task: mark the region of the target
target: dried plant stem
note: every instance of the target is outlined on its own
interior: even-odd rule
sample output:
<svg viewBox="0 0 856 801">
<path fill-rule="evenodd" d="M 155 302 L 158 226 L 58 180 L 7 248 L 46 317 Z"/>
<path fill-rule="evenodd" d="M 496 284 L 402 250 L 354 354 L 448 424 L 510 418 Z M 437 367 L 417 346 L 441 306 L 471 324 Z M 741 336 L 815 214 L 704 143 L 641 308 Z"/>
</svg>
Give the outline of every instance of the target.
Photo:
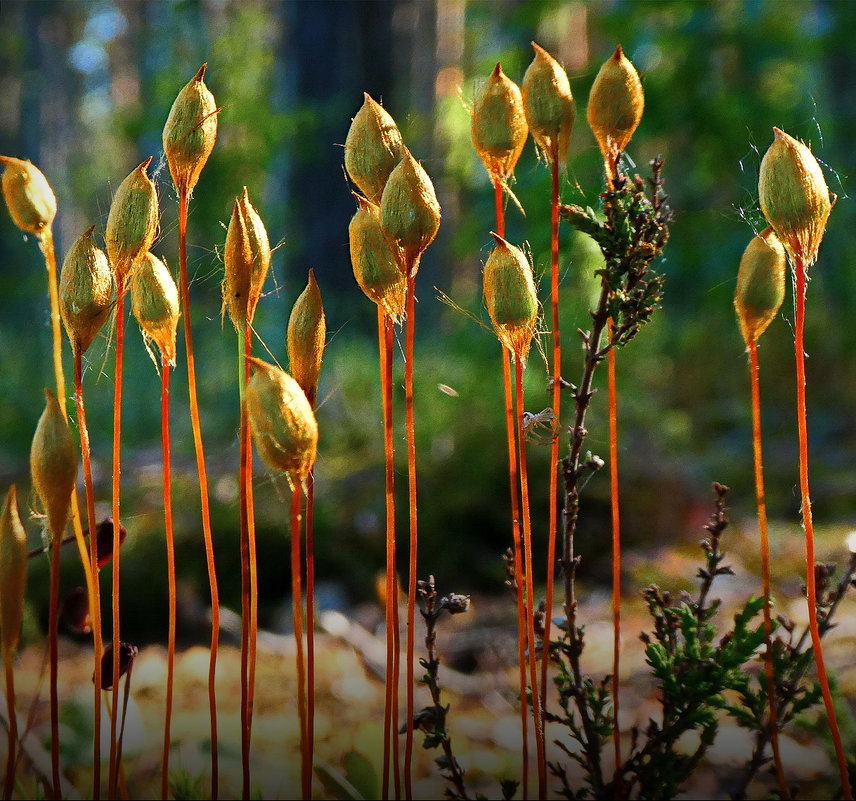
<svg viewBox="0 0 856 801">
<path fill-rule="evenodd" d="M 14 671 L 14 654 L 11 649 L 4 648 L 2 656 L 4 664 L 6 703 L 7 701 L 8 731 L 8 739 L 6 769 L 4 785 L 4 801 L 11 799 L 15 783 L 17 736 L 17 718 L 15 696 Z"/>
<path fill-rule="evenodd" d="M 161 421 L 164 517 L 167 554 L 169 610 L 167 664 L 166 704 L 164 720 L 161 793 L 164 801 L 168 798 L 169 784 L 169 767 L 174 678 L 176 620 L 176 572 L 172 506 L 171 479 L 171 457 L 169 419 L 169 388 L 170 364 L 168 358 L 163 357 L 161 368 Z"/>
<path fill-rule="evenodd" d="M 314 475 L 311 471 L 307 477 L 305 522 L 306 572 L 306 618 L 307 640 L 306 663 L 307 677 L 306 681 L 307 693 L 306 758 L 306 769 L 309 775 L 309 794 L 306 798 L 311 798 L 311 784 L 314 768 L 315 663 L 315 648 L 314 627 L 315 623 L 314 606 L 314 506 Z"/>
<path fill-rule="evenodd" d="M 395 798 L 400 798 L 400 784 L 398 734 L 398 704 L 399 670 L 398 586 L 396 576 L 395 503 L 394 494 L 394 446 L 392 408 L 393 321 L 378 304 L 378 336 L 384 433 L 385 468 L 386 542 L 385 620 L 386 630 L 386 679 L 385 692 L 382 797 L 384 801 L 389 798 L 389 784 L 390 762 L 392 758 L 393 777 Z"/>
<path fill-rule="evenodd" d="M 406 674 L 406 725 L 404 767 L 404 788 L 407 801 L 412 800 L 412 756 L 414 737 L 414 664 L 415 642 L 415 605 L 417 590 L 417 557 L 418 543 L 415 430 L 413 400 L 413 371 L 415 312 L 415 275 L 408 268 L 407 285 L 405 355 L 405 400 L 408 470 L 409 530 L 409 569 L 407 603 Z"/>
<path fill-rule="evenodd" d="M 612 537 L 612 607 L 613 629 L 613 660 L 611 685 L 613 705 L 613 742 L 615 762 L 615 779 L 618 790 L 621 780 L 621 748 L 619 722 L 619 688 L 620 642 L 621 576 L 621 555 L 617 428 L 616 352 L 614 347 L 609 350 L 607 357 L 608 375 L 608 404 Z M 612 342 L 613 324 L 611 319 L 607 323 L 609 341 Z"/>
<path fill-rule="evenodd" d="M 75 348 L 74 357 L 75 396 L 77 411 L 77 419 L 80 436 L 86 501 L 88 532 L 90 536 L 89 552 L 90 570 L 93 580 L 91 584 L 90 612 L 93 634 L 94 662 L 93 689 L 94 695 L 93 716 L 93 801 L 100 801 L 101 755 L 101 698 L 103 637 L 101 619 L 99 569 L 98 564 L 94 493 L 94 487 L 92 474 L 90 442 L 85 407 L 85 400 L 82 379 L 82 353 Z"/>
<path fill-rule="evenodd" d="M 527 633 L 529 644 L 528 650 L 533 719 L 533 727 L 535 733 L 539 799 L 546 799 L 546 765 L 543 711 L 541 706 L 539 689 L 535 647 L 534 616 L 534 598 L 533 563 L 531 541 L 531 524 L 525 439 L 522 432 L 523 416 L 525 410 L 521 360 L 515 359 L 515 392 L 517 409 L 519 482 L 524 553 L 524 567 L 526 591 Z"/>
<path fill-rule="evenodd" d="M 559 173 L 558 142 L 554 140 L 550 156 L 551 178 L 551 291 L 553 358 L 552 388 L 553 392 L 553 410 L 556 422 L 561 420 L 561 393 L 562 389 L 561 366 L 561 347 L 559 305 Z M 556 554 L 556 540 L 558 524 L 558 507 L 557 503 L 559 450 L 560 440 L 557 430 L 551 441 L 549 499 L 550 506 L 549 517 L 546 582 L 541 671 L 541 708 L 546 711 L 547 668 L 549 661 L 550 635 L 551 630 Z"/>
<path fill-rule="evenodd" d="M 241 659 L 242 797 L 248 799 L 250 791 L 250 759 L 256 666 L 258 592 L 252 472 L 252 455 L 245 395 L 250 369 L 249 357 L 252 353 L 252 329 L 248 322 L 238 338 L 238 361 L 240 408 L 239 486 L 242 600 Z"/>
<path fill-rule="evenodd" d="M 524 801 L 528 798 L 528 773 L 529 769 L 528 738 L 528 717 L 526 665 L 527 636 L 523 578 L 524 574 L 521 547 L 521 527 L 517 446 L 517 428 L 515 424 L 513 392 L 509 351 L 502 346 L 502 357 L 505 413 L 509 470 L 510 504 L 511 509 L 516 601 L 518 621 L 518 657 L 521 730 L 521 791 Z M 505 219 L 503 199 L 503 186 L 500 178 L 494 176 L 493 181 L 496 218 L 496 231 L 500 237 L 505 237 Z"/>
<path fill-rule="evenodd" d="M 120 668 L 120 498 L 122 381 L 124 343 L 125 281 L 119 273 L 116 279 L 117 302 L 115 310 L 116 330 L 113 424 L 112 477 L 112 508 L 113 530 L 112 567 L 112 694 L 113 702 L 111 715 L 109 772 L 108 777 L 108 797 L 115 797 L 115 792 L 117 777 L 117 725 L 118 691 Z"/>
<path fill-rule="evenodd" d="M 301 798 L 308 800 L 311 796 L 311 767 L 307 762 L 306 736 L 307 732 L 306 686 L 303 644 L 303 631 L 301 566 L 301 517 L 302 489 L 299 481 L 295 479 L 292 483 L 291 528 L 291 556 L 293 623 L 296 651 L 296 668 L 298 688 L 298 707 L 300 728 L 301 778 Z"/>
<path fill-rule="evenodd" d="M 200 491 L 202 522 L 211 599 L 212 629 L 208 681 L 211 741 L 211 799 L 216 801 L 218 794 L 218 746 L 216 692 L 215 682 L 220 623 L 219 596 L 214 558 L 209 506 L 208 485 L 197 397 L 190 311 L 186 245 L 188 198 L 188 189 L 179 187 L 179 256 L 181 304 L 183 313 L 190 413 Z"/>
<path fill-rule="evenodd" d="M 750 367 L 753 424 L 753 440 L 754 468 L 761 550 L 762 588 L 765 602 L 764 607 L 765 657 L 764 661 L 770 712 L 769 728 L 775 769 L 780 797 L 785 800 L 790 799 L 790 794 L 784 774 L 779 747 L 779 730 L 777 710 L 777 696 L 773 665 L 771 637 L 773 631 L 770 606 L 770 562 L 767 518 L 763 472 L 758 355 L 756 340 L 750 340 L 748 344 Z"/>
<path fill-rule="evenodd" d="M 819 682 L 825 706 L 842 784 L 843 797 L 849 801 L 853 798 L 849 778 L 847 763 L 827 676 L 817 618 L 817 596 L 815 566 L 814 536 L 808 474 L 808 438 L 807 429 L 804 330 L 806 284 L 806 266 L 802 257 L 796 257 L 793 262 L 796 275 L 795 354 L 797 389 L 797 416 L 798 422 L 801 500 L 806 542 L 807 579 L 806 584 L 809 618 L 809 627 Z"/>
<path fill-rule="evenodd" d="M 58 673 L 58 618 L 60 561 L 62 532 L 52 531 L 50 582 L 49 635 L 49 649 L 50 671 L 49 677 L 51 742 L 51 757 L 53 797 L 59 800 L 62 796 L 59 759 L 60 753 L 59 730 Z"/>
</svg>

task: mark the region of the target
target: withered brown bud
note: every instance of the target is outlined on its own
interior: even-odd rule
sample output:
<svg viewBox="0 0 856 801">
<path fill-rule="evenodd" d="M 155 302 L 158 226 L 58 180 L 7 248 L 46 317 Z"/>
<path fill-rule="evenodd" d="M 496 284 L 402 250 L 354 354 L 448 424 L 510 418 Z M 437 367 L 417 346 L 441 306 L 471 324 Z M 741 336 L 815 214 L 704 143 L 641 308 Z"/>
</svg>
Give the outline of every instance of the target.
<svg viewBox="0 0 856 801">
<path fill-rule="evenodd" d="M 46 407 L 38 422 L 31 446 L 30 463 L 33 486 L 45 512 L 52 537 L 61 537 L 67 524 L 71 495 L 75 487 L 77 464 L 76 450 L 67 420 L 63 416 L 55 396 L 49 389 L 45 389 Z"/>
<path fill-rule="evenodd" d="M 113 685 L 113 642 L 106 642 L 104 648 L 101 661 L 101 689 L 107 691 L 112 689 Z M 138 654 L 138 647 L 125 642 L 120 642 L 119 655 L 119 678 L 125 675 L 129 670 L 134 660 Z M 93 674 L 93 682 L 96 680 Z"/>
<path fill-rule="evenodd" d="M 92 234 L 94 226 L 79 237 L 72 246 L 64 261 L 59 282 L 60 311 L 65 328 L 73 349 L 82 354 L 89 348 L 108 317 L 113 306 L 113 279 L 107 256 L 95 244 Z"/>
<path fill-rule="evenodd" d="M 303 390 L 310 404 L 314 409 L 317 392 L 317 388 L 326 338 L 326 323 L 320 290 L 314 276 L 314 271 L 310 270 L 307 286 L 295 302 L 290 317 L 287 330 L 287 347 L 291 374 Z"/>
<path fill-rule="evenodd" d="M 98 568 L 102 568 L 112 557 L 113 553 L 114 526 L 112 517 L 109 516 L 96 525 L 95 538 L 94 545 Z M 120 523 L 119 532 L 119 542 L 121 547 L 127 536 L 127 531 L 124 525 Z M 90 542 L 90 548 L 93 546 L 91 534 L 87 531 Z"/>
<path fill-rule="evenodd" d="M 318 429 L 315 416 L 304 392 L 292 377 L 279 368 L 257 359 L 250 358 L 254 371 L 246 389 L 246 402 L 251 431 L 257 449 L 264 462 L 271 468 L 287 473 L 292 480 L 301 481 L 308 475 L 315 461 L 318 436 Z"/>
<path fill-rule="evenodd" d="M 146 170 L 153 159 L 149 158 L 128 175 L 118 188 L 111 203 L 106 230 L 106 241 L 108 257 L 118 285 L 125 280 L 150 249 L 157 235 L 159 215 L 157 191 Z"/>
<path fill-rule="evenodd" d="M 50 227 L 56 215 L 57 205 L 55 196 L 47 180 L 41 171 L 28 160 L 23 160 L 11 157 L 0 156 L 0 163 L 5 167 L 2 178 L 2 191 L 11 217 L 16 226 L 25 232 L 39 236 Z"/>
<path fill-rule="evenodd" d="M 65 624 L 71 632 L 78 635 L 92 633 L 92 627 L 88 595 L 86 589 L 82 587 L 77 587 L 69 592 L 62 601 L 60 615 Z"/>
<path fill-rule="evenodd" d="M 173 104 L 163 131 L 163 147 L 173 181 L 178 190 L 191 193 L 215 144 L 218 124 L 216 102 L 203 80 L 207 65 L 203 65 L 192 80 L 181 89 Z"/>
<path fill-rule="evenodd" d="M 512 174 L 526 142 L 528 128 L 520 88 L 503 73 L 498 62 L 490 77 L 485 81 L 477 95 L 473 108 L 471 130 L 474 147 L 493 180 L 503 180 Z"/>
<path fill-rule="evenodd" d="M 236 329 L 241 332 L 247 324 L 251 325 L 269 269 L 271 260 L 271 251 L 267 231 L 258 213 L 249 200 L 247 190 L 245 186 L 241 197 L 236 199 L 227 233 L 224 255 L 225 274 L 223 288 L 223 302 Z"/>
<path fill-rule="evenodd" d="M 385 109 L 365 93 L 363 105 L 353 119 L 346 139 L 344 157 L 346 170 L 351 179 L 368 199 L 375 203 L 379 203 L 387 179 L 402 157 L 404 148 L 401 135 L 394 120 Z"/>
</svg>

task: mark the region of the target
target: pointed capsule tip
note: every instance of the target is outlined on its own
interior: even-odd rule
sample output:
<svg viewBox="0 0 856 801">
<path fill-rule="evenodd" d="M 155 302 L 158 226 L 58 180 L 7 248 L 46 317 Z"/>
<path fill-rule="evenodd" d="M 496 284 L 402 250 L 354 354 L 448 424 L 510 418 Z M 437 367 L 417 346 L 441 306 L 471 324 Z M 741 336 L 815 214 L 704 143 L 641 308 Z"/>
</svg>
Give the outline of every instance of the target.
<svg viewBox="0 0 856 801">
<path fill-rule="evenodd" d="M 138 169 L 145 174 L 147 172 L 148 168 L 153 160 L 153 156 L 150 156 L 144 161 L 139 165 Z"/>
<path fill-rule="evenodd" d="M 91 238 L 94 231 L 96 227 L 96 225 L 92 225 L 91 227 L 86 230 L 83 234 L 84 238 L 85 237 Z"/>
<path fill-rule="evenodd" d="M 199 82 L 203 81 L 204 77 L 207 67 L 207 63 L 203 63 L 193 79 L 195 82 Z"/>
<path fill-rule="evenodd" d="M 621 60 L 624 56 L 622 45 L 618 44 L 615 51 L 613 56 L 613 60 L 617 62 Z"/>
<path fill-rule="evenodd" d="M 502 71 L 501 62 L 497 62 L 497 63 L 492 73 L 492 77 L 499 78 L 503 75 Z"/>
<path fill-rule="evenodd" d="M 501 247 L 508 247 L 508 242 L 501 236 L 495 232 L 491 231 L 490 234 L 494 239 L 497 245 Z"/>
</svg>

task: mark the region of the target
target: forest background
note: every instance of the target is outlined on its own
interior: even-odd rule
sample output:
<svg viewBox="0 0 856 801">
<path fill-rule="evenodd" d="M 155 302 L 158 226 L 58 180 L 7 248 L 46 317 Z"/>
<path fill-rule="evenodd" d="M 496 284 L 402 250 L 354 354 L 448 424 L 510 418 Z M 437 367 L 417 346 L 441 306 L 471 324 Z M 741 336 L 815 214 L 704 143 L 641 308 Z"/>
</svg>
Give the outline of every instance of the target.
<svg viewBox="0 0 856 801">
<path fill-rule="evenodd" d="M 463 592 L 500 593 L 505 574 L 500 555 L 510 543 L 499 352 L 495 337 L 437 299 L 439 289 L 482 318 L 481 267 L 489 251 L 493 216 L 491 184 L 471 145 L 467 104 L 497 61 L 519 83 L 536 40 L 566 66 L 580 107 L 561 199 L 595 205 L 603 163 L 582 111 L 598 67 L 620 42 L 642 76 L 647 106 L 629 153 L 640 169 L 660 153 L 676 217 L 667 251 L 665 308 L 620 357 L 619 379 L 624 547 L 651 553 L 693 540 L 708 512 L 711 480 L 731 485 L 735 517 L 752 527 L 754 507 L 746 361 L 732 306 L 739 255 L 760 223 L 756 171 L 776 125 L 811 143 L 838 198 L 812 279 L 807 329 L 814 519 L 833 526 L 835 551 L 856 519 L 856 253 L 848 236 L 854 229 L 852 130 L 856 130 L 856 3 L 832 0 L 519 2 L 515 0 L 410 0 L 271 2 L 240 0 L 4 2 L 0 8 L 0 153 L 32 159 L 48 177 L 60 202 L 55 233 L 59 255 L 93 223 L 102 232 L 113 191 L 130 169 L 152 154 L 162 167 L 161 130 L 176 92 L 207 61 L 206 80 L 222 109 L 218 142 L 194 195 L 188 235 L 203 424 L 211 474 L 215 546 L 223 605 L 239 609 L 237 386 L 234 337 L 220 318 L 221 251 L 233 199 L 246 185 L 278 249 L 255 327 L 282 363 L 287 314 L 313 267 L 323 293 L 330 335 L 319 390 L 320 451 L 317 468 L 316 553 L 321 605 L 342 607 L 373 599 L 384 557 L 383 462 L 373 309 L 352 280 L 346 227 L 355 208 L 342 167 L 344 137 L 365 91 L 384 102 L 434 181 L 444 216 L 437 243 L 427 252 L 417 283 L 416 407 L 421 529 L 420 574 L 436 573 L 444 586 Z M 138 336 L 127 343 L 123 504 L 130 536 L 123 552 L 123 628 L 137 645 L 162 639 L 167 600 L 165 563 L 159 471 L 158 380 Z M 27 454 L 42 402 L 41 387 L 51 385 L 49 312 L 39 251 L 7 219 L 0 231 L 0 484 L 29 487 Z M 768 505 L 771 517 L 798 534 L 791 299 L 761 344 Z M 173 450 L 178 568 L 186 610 L 208 598 L 184 386 L 175 382 Z M 287 609 L 286 508 L 259 462 L 257 504 L 262 626 L 278 629 Z M 537 274 L 549 268 L 549 174 L 527 145 L 513 187 L 528 216 L 509 206 L 507 238 L 528 245 Z M 108 513 L 112 389 L 107 337 L 102 336 L 87 356 L 87 391 L 99 517 Z M 575 328 L 587 326 L 599 253 L 590 239 L 562 228 L 561 260 L 567 364 L 574 364 Z M 582 591 L 608 587 L 608 481 L 599 474 L 587 488 L 579 527 Z M 530 447 L 535 527 L 535 553 L 545 553 L 548 447 Z M 153 250 L 175 267 L 177 228 L 173 190 L 164 168 L 155 179 L 162 197 L 161 238 Z M 528 409 L 534 413 L 549 405 L 546 364 L 535 351 L 527 371 Z M 47 605 L 47 560 L 36 561 L 28 599 L 41 618 Z M 589 422 L 590 446 L 606 455 L 605 400 L 595 400 Z M 207 640 L 204 616 L 184 615 L 184 643 Z M 83 583 L 69 552 L 62 586 Z M 774 529 L 773 558 L 784 546 Z"/>
</svg>

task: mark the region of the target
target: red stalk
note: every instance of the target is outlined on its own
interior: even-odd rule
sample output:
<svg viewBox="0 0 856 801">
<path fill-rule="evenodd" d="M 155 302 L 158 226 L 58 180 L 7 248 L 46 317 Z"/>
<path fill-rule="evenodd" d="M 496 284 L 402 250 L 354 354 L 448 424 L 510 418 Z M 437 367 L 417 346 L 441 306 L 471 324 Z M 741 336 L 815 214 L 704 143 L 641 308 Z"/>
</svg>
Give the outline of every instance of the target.
<svg viewBox="0 0 856 801">
<path fill-rule="evenodd" d="M 522 365 L 520 359 L 515 359 L 515 390 L 517 409 L 518 443 L 518 454 L 523 540 L 524 548 L 528 636 L 530 644 L 535 643 L 534 620 L 532 612 L 534 608 L 534 591 L 532 569 L 531 525 L 525 439 L 522 432 L 523 416 L 525 410 L 522 375 Z M 546 765 L 543 718 L 538 687 L 538 677 L 535 648 L 529 647 L 529 670 L 535 735 L 539 793 L 539 799 L 546 799 Z"/>
<path fill-rule="evenodd" d="M 122 381 L 124 338 L 125 277 L 117 273 L 116 280 L 117 301 L 116 306 L 116 336 L 115 355 L 112 484 L 113 547 L 112 552 L 112 677 L 113 699 L 110 730 L 110 750 L 108 784 L 108 796 L 115 797 L 115 792 L 117 777 L 117 723 L 118 689 L 120 669 L 120 529 L 121 426 Z"/>
<path fill-rule="evenodd" d="M 314 546 L 313 526 L 314 522 L 314 476 L 311 471 L 307 477 L 305 525 L 306 537 L 306 608 L 307 654 L 306 660 L 307 680 L 306 767 L 308 775 L 309 794 L 306 798 L 311 798 L 311 786 L 314 764 L 314 726 L 315 704 L 315 651 L 314 628 Z"/>
<path fill-rule="evenodd" d="M 100 801 L 101 760 L 101 698 L 103 642 L 101 621 L 99 572 L 95 533 L 96 529 L 94 487 L 92 475 L 90 442 L 86 415 L 82 377 L 82 353 L 75 347 L 74 352 L 74 373 L 78 426 L 80 434 L 86 501 L 88 529 L 90 533 L 89 551 L 92 595 L 90 602 L 90 616 L 92 623 L 94 652 L 93 761 L 93 801 Z"/>
<path fill-rule="evenodd" d="M 62 789 L 60 777 L 59 757 L 60 753 L 59 732 L 58 671 L 58 616 L 59 576 L 61 545 L 61 532 L 52 532 L 53 539 L 51 553 L 49 632 L 50 686 L 51 753 L 52 781 L 54 798 L 59 800 L 62 796 Z"/>
<path fill-rule="evenodd" d="M 807 579 L 806 584 L 810 632 L 819 681 L 827 715 L 839 770 L 844 798 L 849 801 L 853 799 L 844 749 L 827 677 L 817 617 L 817 592 L 816 585 L 814 536 L 808 473 L 808 437 L 807 430 L 804 328 L 806 281 L 806 266 L 803 257 L 797 256 L 794 260 L 796 280 L 795 354 L 797 386 L 797 416 L 798 422 L 801 500 L 806 542 Z"/>
<path fill-rule="evenodd" d="M 523 571 L 521 548 L 520 510 L 518 476 L 517 447 L 509 353 L 503 346 L 502 351 L 506 427 L 509 462 L 510 501 L 512 518 L 512 533 L 514 549 L 514 562 L 518 624 L 518 656 L 521 727 L 522 759 L 522 797 L 525 801 L 528 797 L 528 717 L 526 695 L 526 650 L 527 646 L 526 623 L 526 607 L 524 602 Z M 503 186 L 500 178 L 493 177 L 497 235 L 505 237 L 505 218 L 503 200 Z"/>
<path fill-rule="evenodd" d="M 763 473 L 760 401 L 759 370 L 756 340 L 750 340 L 748 344 L 750 367 L 753 425 L 753 439 L 754 469 L 761 550 L 762 582 L 764 601 L 765 657 L 764 661 L 770 712 L 769 724 L 776 777 L 781 798 L 788 801 L 790 794 L 784 775 L 779 746 L 779 730 L 777 716 L 777 698 L 772 659 L 771 637 L 773 630 L 770 609 L 770 562 L 767 517 Z"/>
<path fill-rule="evenodd" d="M 418 544 L 415 431 L 413 400 L 413 366 L 415 310 L 415 277 L 411 265 L 407 277 L 406 333 L 405 346 L 405 399 L 408 469 L 409 533 L 409 568 L 407 612 L 406 663 L 406 729 L 404 767 L 404 786 L 406 801 L 412 801 L 412 756 L 414 737 L 413 721 L 414 715 L 414 663 L 415 641 L 415 603 L 417 588 L 417 554 Z"/>
<path fill-rule="evenodd" d="M 17 717 L 15 701 L 14 670 L 14 655 L 10 649 L 4 650 L 3 657 L 4 665 L 6 697 L 8 716 L 8 739 L 6 769 L 4 785 L 4 801 L 11 799 L 15 782 L 17 738 Z"/>
<path fill-rule="evenodd" d="M 189 403 L 200 492 L 202 522 L 211 599 L 212 629 L 208 681 L 211 741 L 211 799 L 216 801 L 218 794 L 218 744 L 215 678 L 220 626 L 219 596 L 214 558 L 209 506 L 208 483 L 198 406 L 190 313 L 186 244 L 188 197 L 188 189 L 179 187 L 179 247 L 180 287 L 187 365 Z M 114 531 L 118 533 L 118 517 L 114 514 L 116 525 Z"/>
<path fill-rule="evenodd" d="M 395 797 L 400 799 L 400 788 L 398 732 L 399 638 L 397 604 L 394 476 L 394 447 L 392 409 L 393 322 L 378 305 L 378 335 L 384 432 L 385 469 L 386 541 L 385 623 L 386 627 L 386 685 L 385 689 L 382 797 L 385 801 L 389 796 L 390 758 L 393 762 L 394 786 Z"/>
<path fill-rule="evenodd" d="M 559 306 L 559 177 L 558 144 L 554 142 L 550 158 L 551 168 L 551 282 L 553 361 L 553 411 L 557 422 L 561 419 L 561 348 Z M 558 489 L 559 436 L 555 434 L 551 441 L 550 464 L 550 484 L 549 497 L 550 501 L 546 585 L 546 609 L 544 617 L 541 674 L 541 700 L 542 710 L 546 710 L 547 669 L 549 661 L 549 651 L 554 591 L 558 513 L 557 499 Z"/>
<path fill-rule="evenodd" d="M 301 798 L 307 799 L 311 798 L 311 771 L 307 761 L 306 736 L 307 730 L 305 684 L 306 686 L 303 646 L 302 590 L 301 581 L 301 516 L 302 490 L 299 480 L 293 479 L 291 514 L 291 560 L 293 611 L 293 623 L 296 648 L 296 662 L 298 689 L 298 706 L 300 726 L 301 778 Z"/>
<path fill-rule="evenodd" d="M 167 552 L 169 608 L 166 701 L 162 762 L 162 776 L 161 793 L 164 801 L 168 798 L 169 784 L 169 767 L 174 678 L 176 620 L 176 575 L 171 486 L 171 456 L 169 422 L 169 388 L 170 366 L 169 359 L 163 356 L 161 371 L 162 380 L 161 395 L 161 414 L 164 517 Z"/>
</svg>

